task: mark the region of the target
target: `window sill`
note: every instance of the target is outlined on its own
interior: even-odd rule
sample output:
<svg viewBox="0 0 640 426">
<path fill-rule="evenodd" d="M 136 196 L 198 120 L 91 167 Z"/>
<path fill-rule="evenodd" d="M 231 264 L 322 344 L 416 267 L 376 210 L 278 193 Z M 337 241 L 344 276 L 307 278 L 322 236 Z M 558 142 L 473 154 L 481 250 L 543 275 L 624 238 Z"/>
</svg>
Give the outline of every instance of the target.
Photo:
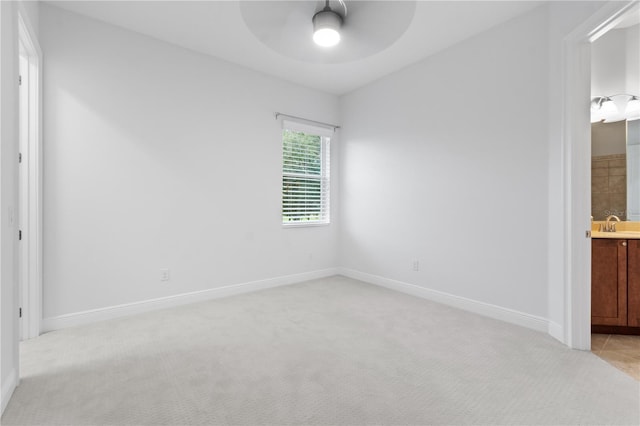
<svg viewBox="0 0 640 426">
<path fill-rule="evenodd" d="M 332 223 L 328 222 L 304 222 L 300 223 L 282 223 L 282 227 L 285 228 L 293 228 L 312 227 L 317 227 L 328 226 Z"/>
</svg>

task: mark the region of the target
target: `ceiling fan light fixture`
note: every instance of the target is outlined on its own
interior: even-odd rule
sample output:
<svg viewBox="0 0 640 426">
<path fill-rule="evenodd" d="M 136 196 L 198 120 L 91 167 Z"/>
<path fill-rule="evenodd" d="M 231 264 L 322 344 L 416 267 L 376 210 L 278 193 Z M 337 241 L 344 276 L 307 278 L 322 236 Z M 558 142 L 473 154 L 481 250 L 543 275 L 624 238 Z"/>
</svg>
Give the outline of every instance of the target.
<svg viewBox="0 0 640 426">
<path fill-rule="evenodd" d="M 329 47 L 337 45 L 340 41 L 341 37 L 339 31 L 342 25 L 343 20 L 340 15 L 326 6 L 323 10 L 315 14 L 312 19 L 314 30 L 313 39 L 316 44 L 325 47 Z"/>
</svg>

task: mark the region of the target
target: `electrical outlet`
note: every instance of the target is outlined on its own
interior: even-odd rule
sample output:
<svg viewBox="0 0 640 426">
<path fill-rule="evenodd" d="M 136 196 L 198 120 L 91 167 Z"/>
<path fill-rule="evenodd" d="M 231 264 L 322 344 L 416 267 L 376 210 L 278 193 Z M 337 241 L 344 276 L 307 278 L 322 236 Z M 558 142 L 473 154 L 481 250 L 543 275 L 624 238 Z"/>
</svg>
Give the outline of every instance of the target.
<svg viewBox="0 0 640 426">
<path fill-rule="evenodd" d="M 414 260 L 412 263 L 412 270 L 415 271 L 419 271 L 420 269 L 420 265 L 418 260 Z"/>
<path fill-rule="evenodd" d="M 170 279 L 170 273 L 169 269 L 160 269 L 160 281 L 169 281 Z"/>
</svg>

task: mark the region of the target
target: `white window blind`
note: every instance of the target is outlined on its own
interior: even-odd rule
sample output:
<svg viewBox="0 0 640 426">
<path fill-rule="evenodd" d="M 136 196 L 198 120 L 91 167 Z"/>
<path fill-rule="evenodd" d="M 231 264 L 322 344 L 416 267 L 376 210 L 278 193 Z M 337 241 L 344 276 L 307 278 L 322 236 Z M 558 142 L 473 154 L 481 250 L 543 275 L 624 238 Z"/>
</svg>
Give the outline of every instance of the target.
<svg viewBox="0 0 640 426">
<path fill-rule="evenodd" d="M 284 225 L 300 225 L 323 224 L 330 223 L 330 187 L 329 172 L 330 144 L 329 129 L 284 120 L 282 137 L 283 145 L 282 202 L 282 221 Z"/>
</svg>

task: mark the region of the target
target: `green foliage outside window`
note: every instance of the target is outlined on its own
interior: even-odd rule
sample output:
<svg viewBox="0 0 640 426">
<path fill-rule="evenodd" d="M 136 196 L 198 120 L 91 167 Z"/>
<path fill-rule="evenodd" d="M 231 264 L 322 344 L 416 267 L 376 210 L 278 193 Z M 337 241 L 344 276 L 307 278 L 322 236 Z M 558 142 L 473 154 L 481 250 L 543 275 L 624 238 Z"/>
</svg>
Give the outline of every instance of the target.
<svg viewBox="0 0 640 426">
<path fill-rule="evenodd" d="M 322 222 L 326 220 L 325 203 L 324 198 L 327 184 L 326 177 L 323 172 L 323 137 L 316 135 L 312 135 L 289 130 L 283 130 L 283 144 L 282 217 L 283 223 L 308 222 Z"/>
</svg>

